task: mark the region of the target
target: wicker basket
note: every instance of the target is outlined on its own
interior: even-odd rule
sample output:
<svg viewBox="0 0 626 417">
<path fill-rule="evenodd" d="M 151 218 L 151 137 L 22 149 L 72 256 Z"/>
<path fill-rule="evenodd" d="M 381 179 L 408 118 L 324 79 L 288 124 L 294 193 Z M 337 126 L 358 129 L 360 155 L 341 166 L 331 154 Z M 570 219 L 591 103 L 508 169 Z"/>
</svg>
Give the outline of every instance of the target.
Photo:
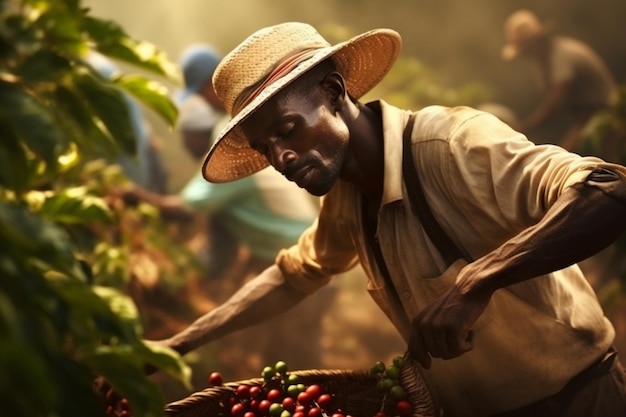
<svg viewBox="0 0 626 417">
<path fill-rule="evenodd" d="M 378 411 L 385 410 L 387 415 L 393 415 L 393 406 L 390 401 L 384 401 L 384 395 L 377 386 L 378 376 L 372 374 L 367 370 L 303 370 L 289 372 L 298 376 L 299 381 L 306 385 L 317 384 L 323 386 L 325 391 L 334 394 L 333 404 L 356 417 L 373 417 Z M 222 386 L 210 387 L 192 394 L 186 398 L 167 404 L 165 408 L 165 414 L 169 417 L 226 417 L 230 415 L 229 410 L 223 407 L 234 394 L 238 385 L 245 384 L 250 386 L 266 384 L 263 378 L 253 379 L 226 383 Z M 406 393 L 412 409 L 411 417 L 436 417 L 435 408 L 430 394 L 420 375 L 415 368 L 417 364 L 409 355 L 405 355 L 405 364 L 401 370 L 399 381 Z"/>
</svg>

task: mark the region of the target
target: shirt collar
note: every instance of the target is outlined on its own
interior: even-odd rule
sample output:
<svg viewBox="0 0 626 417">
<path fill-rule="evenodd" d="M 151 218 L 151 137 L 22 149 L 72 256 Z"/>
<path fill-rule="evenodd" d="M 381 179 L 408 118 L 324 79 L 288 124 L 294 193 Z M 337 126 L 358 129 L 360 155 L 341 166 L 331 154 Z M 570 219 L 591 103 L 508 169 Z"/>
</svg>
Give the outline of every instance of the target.
<svg viewBox="0 0 626 417">
<path fill-rule="evenodd" d="M 402 166 L 403 132 L 409 116 L 410 112 L 393 106 L 387 103 L 383 100 L 378 100 L 367 104 L 367 106 L 379 110 L 381 114 L 383 127 L 384 176 L 383 191 L 381 206 L 403 199 L 403 181 Z"/>
</svg>

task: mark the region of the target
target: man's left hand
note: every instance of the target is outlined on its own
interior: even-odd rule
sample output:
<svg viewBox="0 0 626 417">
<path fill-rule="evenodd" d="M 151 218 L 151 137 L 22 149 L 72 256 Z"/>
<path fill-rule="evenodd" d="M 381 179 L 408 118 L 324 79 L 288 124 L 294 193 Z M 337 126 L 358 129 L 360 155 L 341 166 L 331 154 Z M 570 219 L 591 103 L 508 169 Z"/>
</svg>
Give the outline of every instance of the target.
<svg viewBox="0 0 626 417">
<path fill-rule="evenodd" d="M 430 305 L 420 312 L 413 320 L 409 345 L 409 349 L 425 369 L 431 368 L 431 357 L 435 358 L 450 359 L 457 357 L 473 349 L 473 340 L 474 334 L 472 328 L 487 306 L 490 296 L 466 293 L 462 290 L 463 286 L 457 280 L 457 284 L 451 286 L 437 299 Z"/>
</svg>

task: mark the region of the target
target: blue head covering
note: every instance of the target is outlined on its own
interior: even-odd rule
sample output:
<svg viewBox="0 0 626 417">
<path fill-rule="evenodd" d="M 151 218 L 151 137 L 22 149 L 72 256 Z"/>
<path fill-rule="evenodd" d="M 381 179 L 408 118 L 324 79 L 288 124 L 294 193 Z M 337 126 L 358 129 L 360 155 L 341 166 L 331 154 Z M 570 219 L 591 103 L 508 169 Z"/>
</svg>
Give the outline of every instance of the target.
<svg viewBox="0 0 626 417">
<path fill-rule="evenodd" d="M 210 82 L 214 72 L 220 61 L 221 57 L 213 47 L 205 44 L 194 44 L 185 48 L 180 58 L 180 65 L 182 70 L 185 87 L 178 98 L 179 103 L 183 101 L 190 96 L 198 93 L 206 82 Z"/>
</svg>

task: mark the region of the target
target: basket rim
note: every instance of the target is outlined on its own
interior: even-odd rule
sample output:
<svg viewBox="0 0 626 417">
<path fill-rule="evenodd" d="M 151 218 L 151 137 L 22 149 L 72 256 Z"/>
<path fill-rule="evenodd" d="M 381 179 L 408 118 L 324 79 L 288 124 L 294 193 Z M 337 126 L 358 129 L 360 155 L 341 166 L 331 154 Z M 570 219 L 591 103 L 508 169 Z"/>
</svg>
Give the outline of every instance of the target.
<svg viewBox="0 0 626 417">
<path fill-rule="evenodd" d="M 411 403 L 412 409 L 411 417 L 434 417 L 436 406 L 431 393 L 422 377 L 418 362 L 407 352 L 404 356 L 404 364 L 400 371 L 398 382 L 404 389 L 406 393 L 406 399 Z M 243 385 L 264 385 L 269 383 L 266 379 L 260 376 L 252 378 L 234 381 L 226 382 L 221 385 L 211 385 L 201 390 L 192 393 L 186 397 L 166 404 L 164 409 L 166 416 L 175 417 L 186 417 L 183 411 L 202 407 L 204 402 L 226 400 L 235 393 L 238 386 Z M 307 379 L 324 378 L 331 380 L 333 378 L 348 379 L 352 382 L 357 381 L 361 383 L 373 384 L 370 389 L 380 380 L 380 376 L 372 373 L 369 369 L 305 369 L 289 371 L 288 374 L 294 374 L 301 378 Z M 384 398 L 385 394 L 380 394 L 384 397 L 380 407 L 384 406 Z"/>
</svg>

